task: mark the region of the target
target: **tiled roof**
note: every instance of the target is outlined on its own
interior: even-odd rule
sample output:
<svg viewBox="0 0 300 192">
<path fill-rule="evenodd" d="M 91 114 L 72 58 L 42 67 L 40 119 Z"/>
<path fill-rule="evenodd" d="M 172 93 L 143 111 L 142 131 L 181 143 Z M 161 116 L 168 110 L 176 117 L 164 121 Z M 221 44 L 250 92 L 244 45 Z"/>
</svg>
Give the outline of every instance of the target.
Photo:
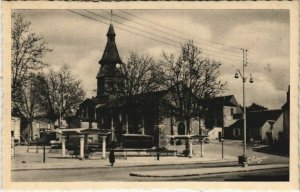
<svg viewBox="0 0 300 192">
<path fill-rule="evenodd" d="M 252 111 L 247 113 L 247 120 L 246 118 L 247 127 L 256 128 L 262 127 L 268 120 L 276 121 L 278 119 L 282 112 L 282 110 L 278 109 L 280 110 L 272 110 L 256 111 Z M 240 119 L 230 126 L 231 127 L 235 127 L 240 128 L 238 127 L 243 127 L 243 119 Z"/>
<path fill-rule="evenodd" d="M 211 98 L 206 99 L 202 100 L 202 103 L 208 103 L 206 104 L 217 103 L 221 103 L 225 106 L 235 106 L 235 105 L 232 101 L 232 97 L 234 97 L 233 95 L 229 95 L 227 96 L 222 96 Z"/>
</svg>

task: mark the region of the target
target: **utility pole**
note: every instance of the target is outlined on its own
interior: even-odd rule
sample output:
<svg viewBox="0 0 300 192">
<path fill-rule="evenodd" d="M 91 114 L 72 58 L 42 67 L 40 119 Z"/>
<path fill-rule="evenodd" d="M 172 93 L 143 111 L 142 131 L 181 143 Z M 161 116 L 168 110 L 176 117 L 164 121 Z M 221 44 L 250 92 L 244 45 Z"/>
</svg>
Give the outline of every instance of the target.
<svg viewBox="0 0 300 192">
<path fill-rule="evenodd" d="M 245 85 L 246 79 L 244 75 L 245 67 L 247 64 L 247 58 L 246 60 L 247 55 L 247 51 L 246 49 L 242 49 L 243 55 L 243 78 L 242 76 L 243 82 L 243 115 L 244 131 L 244 139 L 243 156 L 243 161 L 244 159 L 243 165 L 246 166 L 247 166 L 246 145 L 246 115 L 245 97 Z"/>
<path fill-rule="evenodd" d="M 222 107 L 222 133 L 221 137 L 222 145 L 222 160 L 224 157 L 224 103 L 225 97 L 223 97 L 222 104 L 223 102 Z"/>
<path fill-rule="evenodd" d="M 243 125 L 244 123 L 243 130 L 244 134 L 243 135 L 243 157 L 242 155 L 243 162 L 242 160 L 243 167 L 247 167 L 248 163 L 247 161 L 246 146 L 246 142 L 247 142 L 246 138 L 247 134 L 246 121 L 246 112 L 245 95 L 245 84 L 246 80 L 245 73 L 245 67 L 246 67 L 248 62 L 247 61 L 247 51 L 249 50 L 242 48 L 243 59 L 243 63 L 242 74 L 239 69 L 237 70 L 235 74 L 235 78 L 239 78 L 239 74 L 241 76 L 243 85 Z M 250 73 L 250 78 L 249 82 L 252 83 L 253 83 L 253 80 L 251 75 Z"/>
</svg>

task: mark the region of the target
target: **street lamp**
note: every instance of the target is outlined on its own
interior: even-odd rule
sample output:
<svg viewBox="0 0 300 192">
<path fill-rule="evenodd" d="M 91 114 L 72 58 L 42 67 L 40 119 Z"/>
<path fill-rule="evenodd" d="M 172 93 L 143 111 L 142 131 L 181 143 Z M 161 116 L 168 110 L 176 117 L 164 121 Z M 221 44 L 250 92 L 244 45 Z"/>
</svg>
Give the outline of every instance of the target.
<svg viewBox="0 0 300 192">
<path fill-rule="evenodd" d="M 243 143 L 244 143 L 243 148 L 243 152 L 242 163 L 243 167 L 247 167 L 248 164 L 246 150 L 246 116 L 245 98 L 245 83 L 247 79 L 244 74 L 244 70 L 247 64 L 246 57 L 247 50 L 246 49 L 242 49 L 243 53 L 243 67 L 242 74 L 239 69 L 236 72 L 234 77 L 237 78 L 239 78 L 239 75 L 242 79 L 243 87 L 243 120 L 244 126 Z M 249 82 L 251 83 L 255 82 L 254 81 L 251 74 L 250 73 L 250 77 Z"/>
</svg>

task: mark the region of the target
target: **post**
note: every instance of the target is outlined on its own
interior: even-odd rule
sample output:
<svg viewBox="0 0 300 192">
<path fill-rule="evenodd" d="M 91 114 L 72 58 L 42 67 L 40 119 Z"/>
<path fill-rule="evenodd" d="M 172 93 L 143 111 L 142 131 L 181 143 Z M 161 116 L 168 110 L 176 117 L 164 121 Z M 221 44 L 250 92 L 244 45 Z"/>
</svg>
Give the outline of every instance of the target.
<svg viewBox="0 0 300 192">
<path fill-rule="evenodd" d="M 43 146 L 44 144 L 43 149 L 43 163 L 45 163 L 45 149 L 46 141 L 45 143 L 46 137 L 46 131 L 44 128 L 43 131 L 44 129 L 43 134 Z"/>
<path fill-rule="evenodd" d="M 125 113 L 125 119 L 126 125 L 125 126 L 126 130 L 126 134 L 130 133 L 129 132 L 128 128 L 129 124 L 128 120 L 129 122 L 129 118 L 128 113 Z"/>
<path fill-rule="evenodd" d="M 102 136 L 102 157 L 103 159 L 106 158 L 106 136 Z"/>
<path fill-rule="evenodd" d="M 142 125 L 141 132 L 142 130 L 142 135 L 145 135 L 144 120 L 145 117 L 143 117 L 142 121 Z"/>
<path fill-rule="evenodd" d="M 80 135 L 80 159 L 83 160 L 84 160 L 84 135 Z"/>
<path fill-rule="evenodd" d="M 224 105 L 225 97 L 223 97 L 222 103 L 223 101 L 222 110 L 222 130 L 221 134 L 222 148 L 222 160 L 224 157 Z"/>
<path fill-rule="evenodd" d="M 115 140 L 114 139 L 114 125 L 113 118 L 114 120 L 113 116 L 113 112 L 110 114 L 112 114 L 111 118 L 112 116 L 111 125 L 111 141 Z"/>
<path fill-rule="evenodd" d="M 66 136 L 61 135 L 63 136 L 61 136 L 62 144 L 62 157 L 65 158 L 66 150 L 66 143 L 65 145 L 66 140 Z"/>
<path fill-rule="evenodd" d="M 11 131 L 11 157 L 15 157 L 15 152 L 14 139 L 14 131 Z"/>
<path fill-rule="evenodd" d="M 204 146 L 203 142 L 204 140 L 202 138 L 201 143 L 201 157 L 203 157 L 203 152 Z"/>
<path fill-rule="evenodd" d="M 157 139 L 156 147 L 156 151 L 157 155 L 156 153 L 157 159 L 158 161 L 160 158 L 160 150 L 159 152 L 160 144 L 160 126 L 158 125 L 156 125 L 155 128 Z"/>
<path fill-rule="evenodd" d="M 176 139 L 174 137 L 173 141 L 174 151 L 174 156 L 176 156 Z"/>
<path fill-rule="evenodd" d="M 244 49 L 242 49 L 243 51 L 243 73 L 242 77 L 243 83 L 243 113 L 244 111 L 243 115 L 244 131 L 244 137 L 243 154 L 243 167 L 246 167 L 247 165 L 246 147 L 246 114 L 245 97 L 245 82 L 246 80 L 244 74 L 244 70 L 246 62 L 245 61 L 245 51 L 248 51 Z"/>
<path fill-rule="evenodd" d="M 193 149 L 192 138 L 189 138 L 189 158 L 192 158 L 193 154 L 191 153 L 193 153 Z"/>
</svg>

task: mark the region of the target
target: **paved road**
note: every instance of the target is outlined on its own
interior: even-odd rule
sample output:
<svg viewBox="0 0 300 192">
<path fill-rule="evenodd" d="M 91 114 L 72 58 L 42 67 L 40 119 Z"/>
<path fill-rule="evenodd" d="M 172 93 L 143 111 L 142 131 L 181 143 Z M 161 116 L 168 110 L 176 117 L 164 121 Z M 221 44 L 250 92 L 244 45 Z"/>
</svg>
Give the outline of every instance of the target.
<svg viewBox="0 0 300 192">
<path fill-rule="evenodd" d="M 54 170 L 41 170 L 19 171 L 12 171 L 12 181 L 47 181 L 51 182 L 70 181 L 164 181 L 168 180 L 170 181 L 174 180 L 191 181 L 211 181 L 250 180 L 254 181 L 258 180 L 263 181 L 276 180 L 288 180 L 288 169 L 285 169 L 257 171 L 245 173 L 234 173 L 195 177 L 183 178 L 142 178 L 129 176 L 129 172 L 135 172 L 140 171 L 178 169 L 187 169 L 205 167 L 232 166 L 233 163 L 222 164 L 211 164 L 199 165 L 191 164 L 182 166 L 174 165 L 155 166 L 135 167 L 107 167 L 91 169 L 76 169 Z M 275 164 L 273 163 L 285 164 L 289 164 L 289 158 L 281 156 L 255 152 L 249 147 L 247 152 L 248 152 L 250 164 Z M 229 143 L 225 142 L 224 151 L 225 155 L 236 156 L 242 154 L 242 143 Z M 205 145 L 205 151 L 216 154 L 220 154 L 221 159 L 221 146 L 218 142 Z M 200 152 L 200 145 L 195 145 L 193 148 L 197 156 Z M 178 146 L 177 149 L 182 151 L 184 146 Z M 16 160 L 22 160 L 21 158 Z"/>
<path fill-rule="evenodd" d="M 255 164 L 259 163 L 270 164 L 284 163 L 288 164 L 289 162 L 289 157 L 287 157 L 258 152 L 254 151 L 251 146 L 247 145 L 247 155 L 249 160 L 249 164 Z M 224 141 L 224 153 L 225 157 L 228 156 L 235 156 L 242 155 L 243 151 L 243 145 L 241 142 L 237 142 L 227 141 L 228 140 Z M 215 142 L 215 141 L 209 144 L 205 144 L 204 149 L 204 156 L 206 151 L 207 152 L 217 154 L 221 157 L 222 147 L 220 142 Z M 200 153 L 200 148 L 201 148 L 199 144 L 197 144 L 193 146 L 193 148 L 194 152 L 199 155 Z M 182 151 L 184 147 L 183 145 L 177 147 L 178 151 Z"/>
<path fill-rule="evenodd" d="M 221 174 L 192 177 L 161 178 L 139 177 L 134 177 L 129 175 L 130 172 L 136 171 L 159 170 L 178 169 L 179 172 L 181 168 L 182 169 L 188 169 L 195 168 L 204 167 L 233 166 L 233 163 L 218 163 L 220 164 L 200 165 L 190 165 L 178 166 L 172 165 L 160 166 L 138 167 L 109 167 L 93 169 L 76 169 L 54 170 L 46 170 L 12 171 L 12 181 L 20 181 L 24 182 L 28 181 L 55 182 L 82 181 L 178 181 L 176 180 L 185 181 L 239 181 L 237 180 L 246 181 L 244 180 L 253 181 L 268 181 L 273 180 L 277 181 L 280 180 L 284 181 L 288 180 L 288 168 L 248 172 L 244 173 L 235 173 Z"/>
</svg>

